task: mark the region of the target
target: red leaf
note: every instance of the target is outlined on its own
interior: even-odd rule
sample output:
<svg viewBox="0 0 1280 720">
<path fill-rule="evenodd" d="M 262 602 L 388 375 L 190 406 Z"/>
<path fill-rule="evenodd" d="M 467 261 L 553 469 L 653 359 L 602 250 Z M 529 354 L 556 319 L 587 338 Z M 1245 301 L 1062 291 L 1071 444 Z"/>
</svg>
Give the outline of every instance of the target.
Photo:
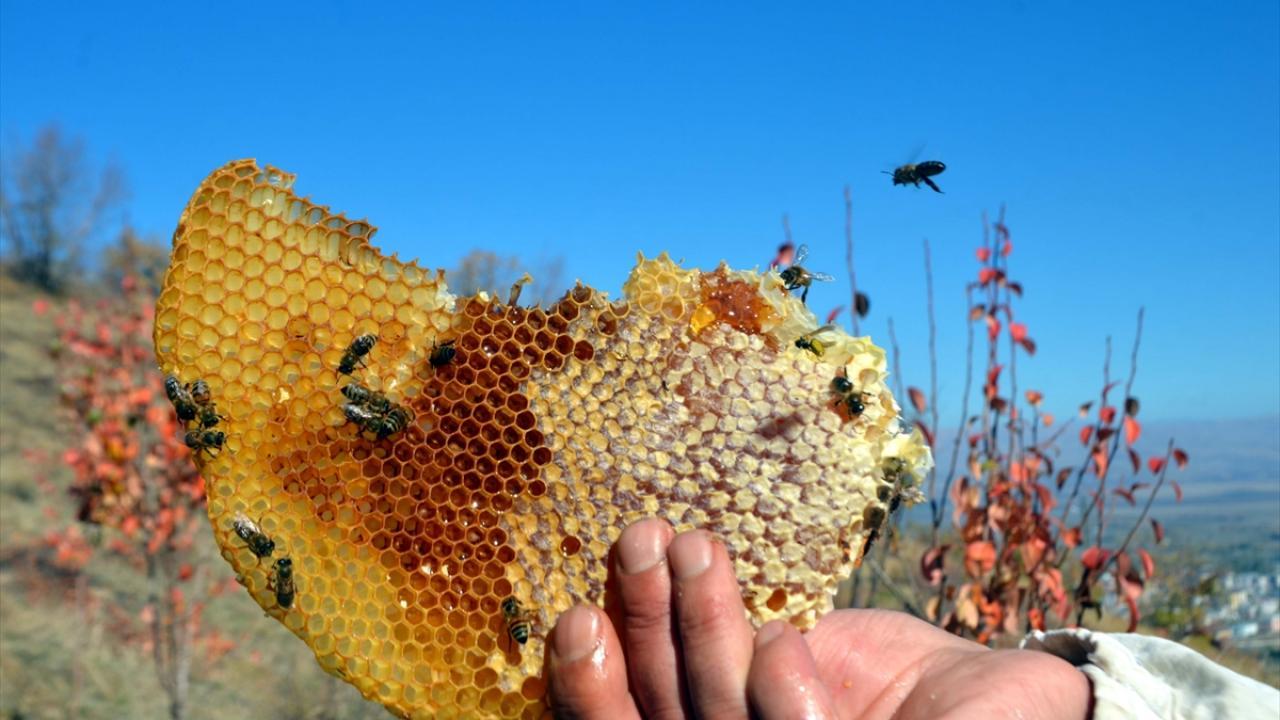
<svg viewBox="0 0 1280 720">
<path fill-rule="evenodd" d="M 1175 492 L 1175 497 L 1177 502 L 1181 502 L 1183 498 L 1183 492 L 1179 484 L 1175 481 L 1170 480 L 1170 483 L 1173 488 Z"/>
<path fill-rule="evenodd" d="M 837 318 L 844 309 L 844 305 L 838 305 L 829 312 L 826 318 L 826 325 L 834 324 Z"/>
<path fill-rule="evenodd" d="M 1111 406 L 1103 406 L 1100 411 L 1100 419 L 1103 425 L 1110 425 L 1114 421 L 1116 413 L 1115 407 Z"/>
<path fill-rule="evenodd" d="M 980 263 L 984 263 L 988 262 L 991 256 L 991 252 L 989 248 L 984 247 L 976 249 L 976 256 Z"/>
<path fill-rule="evenodd" d="M 1165 534 L 1163 526 L 1158 520 L 1152 518 L 1150 521 L 1152 526 L 1155 542 L 1158 544 L 1162 543 Z"/>
<path fill-rule="evenodd" d="M 1126 632 L 1131 633 L 1137 629 L 1139 617 L 1139 610 L 1135 599 L 1125 597 L 1124 599 L 1125 603 L 1128 608 L 1130 616 L 1130 620 Z"/>
<path fill-rule="evenodd" d="M 1015 323 L 1011 322 L 1009 326 L 1010 335 L 1015 342 L 1022 342 L 1027 336 L 1027 326 L 1022 323 Z"/>
<path fill-rule="evenodd" d="M 1044 397 L 1042 392 L 1034 390 L 1028 390 L 1025 394 L 1028 403 L 1034 407 L 1038 407 Z"/>
<path fill-rule="evenodd" d="M 1080 406 L 1079 411 L 1080 417 L 1086 417 L 1091 409 L 1093 402 L 1086 402 Z"/>
<path fill-rule="evenodd" d="M 921 556 L 920 567 L 923 578 L 932 586 L 937 586 L 942 580 L 944 575 L 943 571 L 945 556 L 951 546 L 946 544 L 928 550 Z"/>
<path fill-rule="evenodd" d="M 1011 241 L 1006 239 L 1001 248 L 1001 255 L 1005 257 L 1011 254 L 1012 250 L 1012 245 Z"/>
<path fill-rule="evenodd" d="M 1019 297 L 1022 297 L 1023 289 L 1020 283 L 1015 282 L 1011 282 L 1006 285 L 1010 291 Z"/>
<path fill-rule="evenodd" d="M 1132 506 L 1136 506 L 1136 501 L 1134 495 L 1128 490 L 1121 488 L 1113 488 L 1112 493 L 1123 498 Z"/>
<path fill-rule="evenodd" d="M 1079 436 L 1082 445 L 1088 445 L 1092 436 L 1093 426 L 1086 426 L 1081 428 Z"/>
<path fill-rule="evenodd" d="M 1132 415 L 1126 415 L 1123 421 L 1124 432 L 1126 444 L 1133 445 L 1139 437 L 1141 432 L 1141 426 Z"/>
<path fill-rule="evenodd" d="M 1128 448 L 1128 454 L 1130 458 L 1134 474 L 1140 472 L 1141 462 L 1139 454 L 1133 448 Z"/>
<path fill-rule="evenodd" d="M 993 568 L 996 560 L 996 553 L 995 546 L 990 542 L 982 541 L 968 543 L 965 555 L 965 564 L 966 570 L 972 577 L 977 578 L 983 576 Z"/>
<path fill-rule="evenodd" d="M 997 275 L 996 270 L 989 268 L 981 268 L 978 278 L 981 285 L 988 285 Z"/>
<path fill-rule="evenodd" d="M 1053 424 L 1055 419 L 1054 414 L 1050 413 L 1045 413 L 1042 417 L 1043 424 L 1047 427 Z"/>
<path fill-rule="evenodd" d="M 1173 457 L 1179 469 L 1183 469 L 1188 464 L 1189 458 L 1186 452 L 1178 447 L 1173 450 Z"/>
<path fill-rule="evenodd" d="M 1001 324 L 993 315 L 989 314 L 986 317 L 986 323 L 987 323 L 989 339 L 994 341 L 998 336 L 1001 326 Z"/>
<path fill-rule="evenodd" d="M 1144 549 L 1140 548 L 1137 551 L 1143 567 L 1144 578 L 1149 579 L 1154 576 L 1156 568 L 1155 562 L 1151 555 Z"/>
<path fill-rule="evenodd" d="M 184 563 L 179 567 L 178 578 L 182 581 L 187 581 L 194 575 L 194 571 L 192 565 L 188 563 Z"/>
<path fill-rule="evenodd" d="M 1095 466 L 1095 471 L 1098 477 L 1103 477 L 1106 473 L 1108 467 L 1109 459 L 1106 453 L 1099 445 L 1092 454 L 1092 458 Z"/>
<path fill-rule="evenodd" d="M 1046 627 L 1044 619 L 1044 613 L 1038 608 L 1030 608 L 1027 613 L 1028 622 L 1031 628 L 1035 630 L 1043 631 Z"/>
<path fill-rule="evenodd" d="M 1152 474 L 1159 474 L 1165 465 L 1165 458 L 1151 457 L 1148 460 L 1148 466 Z"/>
<path fill-rule="evenodd" d="M 1081 562 L 1084 567 L 1091 571 L 1095 571 L 1102 567 L 1110 557 L 1110 552 L 1098 546 L 1092 546 L 1082 552 L 1081 557 Z"/>
<path fill-rule="evenodd" d="M 1029 355 L 1034 356 L 1036 352 L 1037 347 L 1034 341 L 1030 338 L 1025 338 L 1018 342 Z"/>
<path fill-rule="evenodd" d="M 1078 546 L 1082 540 L 1082 529 L 1079 527 L 1073 527 L 1064 531 L 1062 535 L 1062 540 L 1067 548 L 1073 548 Z"/>
<path fill-rule="evenodd" d="M 979 304 L 974 306 L 970 309 L 969 318 L 970 322 L 975 321 L 985 314 L 985 305 Z"/>
<path fill-rule="evenodd" d="M 917 413 L 923 413 L 927 407 L 927 403 L 925 393 L 917 387 L 909 387 L 908 392 L 911 402 Z"/>
<path fill-rule="evenodd" d="M 927 443 L 931 448 L 934 446 L 935 440 L 933 433 L 925 423 L 918 421 L 914 424 L 924 437 Z"/>
<path fill-rule="evenodd" d="M 969 436 L 968 439 L 969 446 L 972 448 L 976 447 L 976 446 L 982 438 L 982 433 L 976 433 Z"/>
<path fill-rule="evenodd" d="M 38 317 L 44 316 L 50 307 L 50 303 L 47 300 L 39 299 L 32 302 L 32 312 Z"/>
<path fill-rule="evenodd" d="M 1066 480 L 1070 477 L 1071 468 L 1063 468 L 1057 473 L 1056 482 L 1057 489 L 1060 490 L 1064 487 Z"/>
</svg>

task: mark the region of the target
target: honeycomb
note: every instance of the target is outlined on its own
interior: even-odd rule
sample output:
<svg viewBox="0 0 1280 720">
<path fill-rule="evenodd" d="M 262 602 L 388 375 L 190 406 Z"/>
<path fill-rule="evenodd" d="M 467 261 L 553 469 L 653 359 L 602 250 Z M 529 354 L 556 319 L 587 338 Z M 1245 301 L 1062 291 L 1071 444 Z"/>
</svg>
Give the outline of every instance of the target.
<svg viewBox="0 0 1280 720">
<path fill-rule="evenodd" d="M 454 297 L 442 273 L 383 256 L 369 244 L 375 228 L 293 194 L 293 175 L 243 159 L 218 169 L 198 187 L 180 218 L 155 319 L 154 341 L 160 367 L 185 382 L 207 381 L 227 440 L 219 453 L 195 458 L 208 485 L 208 510 L 221 552 L 257 604 L 311 647 L 319 663 L 401 717 L 539 717 L 547 713 L 541 668 L 545 638 L 557 615 L 579 601 L 602 603 L 609 546 L 628 523 L 647 516 L 663 516 L 680 529 L 703 527 L 725 538 L 753 623 L 784 618 L 805 629 L 830 607 L 835 583 L 851 570 L 893 499 L 933 462 L 921 438 L 901 431 L 898 406 L 887 387 L 884 353 L 867 339 L 827 330 L 820 357 L 793 344 L 818 325 L 812 313 L 787 293 L 776 273 L 685 269 L 663 256 L 639 259 L 617 301 L 579 283 L 551 307 L 519 307 L 485 295 Z M 347 419 L 342 387 L 356 381 L 409 411 L 406 427 L 380 440 Z M 844 374 L 862 391 L 865 410 L 855 418 L 831 395 L 835 375 Z M 349 378 L 335 371 L 353 339 L 370 332 L 378 341 Z M 502 607 L 514 597 L 531 620 L 527 645 L 515 642 Z M 247 519 L 276 543 L 273 556 L 259 557 L 235 531 Z M 275 561 L 290 557 L 295 600 L 278 603 Z M 448 363 L 431 363 L 432 351 L 449 343 L 455 353 Z"/>
</svg>

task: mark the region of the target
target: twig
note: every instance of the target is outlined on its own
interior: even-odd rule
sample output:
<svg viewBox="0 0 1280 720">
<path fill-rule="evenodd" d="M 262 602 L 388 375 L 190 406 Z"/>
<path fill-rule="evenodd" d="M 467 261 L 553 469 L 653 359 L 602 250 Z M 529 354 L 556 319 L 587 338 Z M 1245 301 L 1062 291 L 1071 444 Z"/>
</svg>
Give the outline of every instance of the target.
<svg viewBox="0 0 1280 720">
<path fill-rule="evenodd" d="M 906 397 L 903 385 L 903 376 L 900 369 L 900 350 L 896 335 L 894 321 L 892 315 L 888 319 L 888 333 L 890 341 L 890 350 L 892 359 L 893 371 L 896 386 L 894 392 L 900 403 L 903 402 Z"/>
<path fill-rule="evenodd" d="M 1115 562 L 1119 555 L 1126 552 L 1129 544 L 1147 516 L 1156 496 L 1164 484 L 1171 461 L 1174 449 L 1174 440 L 1169 440 L 1160 475 L 1148 498 L 1141 512 L 1118 549 L 1108 560 L 1099 571 L 1098 576 L 1109 566 Z"/>
<path fill-rule="evenodd" d="M 960 420 L 956 429 L 947 473 L 944 477 L 942 493 L 935 499 L 933 495 L 929 496 L 934 500 L 934 511 L 932 521 L 932 545 L 936 547 L 938 543 L 938 534 L 949 496 L 949 491 L 955 476 L 959 451 L 965 432 L 965 426 L 968 415 L 968 404 L 972 385 L 974 340 L 973 321 L 966 315 L 967 336 L 965 380 L 960 411 Z M 966 289 L 966 313 L 971 312 L 973 307 L 972 288 Z"/>
<path fill-rule="evenodd" d="M 916 617 L 923 619 L 923 615 L 915 605 L 901 590 L 883 570 L 878 561 L 869 557 L 867 564 L 872 570 L 875 575 L 903 605 L 904 610 Z"/>
<path fill-rule="evenodd" d="M 859 335 L 859 319 L 857 297 L 857 286 L 854 262 L 854 246 L 852 228 L 853 211 L 852 206 L 851 187 L 847 185 L 844 188 L 845 220 L 846 267 L 850 282 L 851 294 L 850 314 L 852 323 L 853 336 Z"/>
<path fill-rule="evenodd" d="M 923 244 L 926 286 L 929 336 L 928 342 L 930 365 L 930 395 L 928 399 L 931 419 L 930 436 L 935 443 L 939 430 L 937 353 L 936 344 L 936 324 L 930 242 L 925 237 Z M 933 497 L 936 481 L 936 465 L 930 469 L 928 480 L 928 496 Z"/>
</svg>

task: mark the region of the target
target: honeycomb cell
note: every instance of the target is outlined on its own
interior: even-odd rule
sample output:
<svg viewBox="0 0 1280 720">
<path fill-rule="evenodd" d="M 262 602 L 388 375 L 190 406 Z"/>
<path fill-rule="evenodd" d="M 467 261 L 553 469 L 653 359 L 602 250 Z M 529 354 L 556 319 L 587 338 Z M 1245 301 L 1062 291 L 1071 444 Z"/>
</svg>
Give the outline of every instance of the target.
<svg viewBox="0 0 1280 720">
<path fill-rule="evenodd" d="M 455 298 L 442 273 L 383 257 L 368 243 L 374 229 L 293 194 L 293 175 L 245 160 L 218 169 L 198 188 L 180 220 L 153 330 L 160 366 L 185 381 L 207 380 L 223 420 L 227 452 L 200 462 L 216 539 L 252 598 L 311 647 L 319 663 L 401 717 L 540 717 L 546 712 L 541 656 L 554 616 L 577 602 L 603 602 L 607 548 L 627 523 L 656 513 L 682 529 L 699 525 L 720 534 L 734 559 L 753 622 L 782 618 L 807 628 L 828 608 L 835 582 L 849 572 L 898 499 L 911 502 L 932 458 L 920 437 L 902 432 L 897 403 L 886 386 L 885 353 L 865 339 L 835 335 L 821 359 L 793 347 L 794 339 L 818 325 L 810 311 L 787 293 L 776 273 L 684 270 L 665 256 L 639 259 L 616 302 L 579 283 L 547 309 L 506 306 L 487 296 Z M 411 421 L 378 439 L 345 418 L 343 386 L 355 381 L 405 410 Z M 233 532 L 232 521 L 251 516 L 276 542 L 275 557 L 293 558 L 298 599 L 287 609 L 276 604 L 271 562 L 258 559 Z M 830 383 L 839 368 L 865 393 L 865 412 L 853 419 L 831 402 Z M 510 597 L 526 608 L 533 630 L 526 646 L 511 641 L 501 606 Z M 349 378 L 336 369 L 353 338 L 367 332 L 379 339 Z M 432 350 L 453 341 L 453 361 L 433 367 Z"/>
</svg>

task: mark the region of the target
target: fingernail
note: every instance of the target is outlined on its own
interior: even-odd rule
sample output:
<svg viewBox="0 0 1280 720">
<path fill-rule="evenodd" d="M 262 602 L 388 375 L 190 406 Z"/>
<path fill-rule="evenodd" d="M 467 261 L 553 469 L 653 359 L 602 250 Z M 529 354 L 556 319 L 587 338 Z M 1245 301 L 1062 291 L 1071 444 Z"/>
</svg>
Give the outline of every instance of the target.
<svg viewBox="0 0 1280 720">
<path fill-rule="evenodd" d="M 673 572 L 678 579 L 685 580 L 693 578 L 704 572 L 712 562 L 713 550 L 711 541 L 705 533 L 698 531 L 691 531 L 677 536 L 672 542 L 669 549 L 669 555 Z"/>
<path fill-rule="evenodd" d="M 666 535 L 663 524 L 657 521 L 645 521 L 629 527 L 624 531 L 618 541 L 618 559 L 624 572 L 629 575 L 641 573 L 655 566 L 664 557 Z"/>
<path fill-rule="evenodd" d="M 561 662 L 571 662 L 590 654 L 600 642 L 600 621 L 597 613 L 586 606 L 576 606 L 561 616 L 554 633 L 554 649 L 557 660 Z"/>
<path fill-rule="evenodd" d="M 761 648 L 779 637 L 782 633 L 784 629 L 784 621 L 772 621 L 767 623 L 757 632 L 755 644 L 757 648 Z"/>
</svg>

